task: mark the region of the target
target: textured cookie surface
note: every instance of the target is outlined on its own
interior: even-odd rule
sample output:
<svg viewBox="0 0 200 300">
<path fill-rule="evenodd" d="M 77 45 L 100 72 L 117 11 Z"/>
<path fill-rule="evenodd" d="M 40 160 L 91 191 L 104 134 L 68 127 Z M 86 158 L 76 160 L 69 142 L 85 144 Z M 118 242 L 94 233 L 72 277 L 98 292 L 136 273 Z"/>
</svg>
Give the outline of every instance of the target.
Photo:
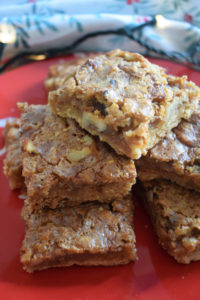
<svg viewBox="0 0 200 300">
<path fill-rule="evenodd" d="M 133 207 L 132 200 L 129 196 L 121 200 L 114 201 L 110 204 L 95 202 L 86 203 L 72 208 L 58 208 L 53 210 L 48 208 L 41 210 L 32 212 L 26 202 L 23 211 L 23 217 L 26 223 L 26 232 L 21 251 L 21 261 L 26 271 L 31 272 L 38 270 L 59 266 L 82 265 L 102 265 L 107 266 L 112 265 L 125 264 L 136 259 L 135 237 L 133 227 Z"/>
<path fill-rule="evenodd" d="M 106 142 L 119 154 L 123 154 L 134 159 L 138 158 L 154 145 L 174 127 L 180 122 L 181 118 L 189 118 L 191 114 L 195 109 L 199 98 L 199 90 L 194 83 L 187 81 L 186 77 L 177 77 L 166 75 L 164 69 L 150 62 L 139 54 L 126 52 L 119 50 L 115 50 L 109 53 L 98 55 L 93 58 L 88 59 L 84 64 L 77 66 L 75 72 L 69 76 L 58 89 L 49 93 L 49 102 L 53 112 L 63 117 L 67 117 L 75 119 L 81 127 L 85 129 L 93 135 L 97 135 L 101 140 Z"/>
</svg>

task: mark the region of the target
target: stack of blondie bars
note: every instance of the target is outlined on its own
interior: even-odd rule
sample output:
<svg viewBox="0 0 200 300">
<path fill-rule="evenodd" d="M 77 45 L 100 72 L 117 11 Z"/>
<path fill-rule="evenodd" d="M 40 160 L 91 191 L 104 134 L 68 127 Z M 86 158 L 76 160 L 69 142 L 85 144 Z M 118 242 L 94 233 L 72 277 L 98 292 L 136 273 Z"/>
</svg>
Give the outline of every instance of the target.
<svg viewBox="0 0 200 300">
<path fill-rule="evenodd" d="M 186 194 L 184 188 L 198 189 L 199 168 L 198 163 L 200 130 L 198 124 L 198 103 L 200 95 L 199 89 L 185 77 L 178 77 L 167 75 L 164 69 L 151 63 L 141 55 L 117 50 L 72 62 L 51 66 L 45 85 L 48 92 L 48 105 L 29 105 L 25 103 L 18 104 L 22 117 L 7 124 L 4 132 L 6 141 L 7 154 L 4 164 L 4 172 L 8 178 L 11 189 L 20 188 L 26 189 L 27 195 L 22 212 L 22 216 L 26 224 L 26 232 L 21 251 L 21 260 L 26 271 L 30 272 L 56 266 L 85 265 L 113 265 L 129 263 L 137 258 L 133 225 L 133 207 L 131 189 L 136 181 L 136 165 L 139 178 L 147 195 L 146 203 L 162 245 L 180 262 L 188 262 L 196 257 L 195 235 L 198 225 L 196 221 L 195 226 L 191 214 L 196 207 L 198 217 L 197 199 L 199 194 L 188 189 Z M 195 248 L 191 257 L 187 254 L 191 247 Z M 192 226 L 188 225 L 188 218 L 192 219 Z"/>
<path fill-rule="evenodd" d="M 136 162 L 138 176 L 146 193 L 146 199 L 145 203 L 161 245 L 171 255 L 180 263 L 188 263 L 192 261 L 200 260 L 200 109 L 199 105 L 189 120 L 182 120 L 180 124 L 174 129 L 161 141 L 149 151 L 147 155 Z"/>
</svg>

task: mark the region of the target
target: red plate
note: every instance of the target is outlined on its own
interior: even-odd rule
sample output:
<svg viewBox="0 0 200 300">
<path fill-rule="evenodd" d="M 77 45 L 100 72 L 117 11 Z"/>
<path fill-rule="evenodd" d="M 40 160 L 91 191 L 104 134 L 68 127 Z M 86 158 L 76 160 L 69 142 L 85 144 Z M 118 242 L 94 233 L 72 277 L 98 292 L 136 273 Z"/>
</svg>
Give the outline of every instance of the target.
<svg viewBox="0 0 200 300">
<path fill-rule="evenodd" d="M 20 211 L 23 204 L 23 200 L 18 198 L 19 194 L 16 192 L 11 192 L 8 186 L 8 183 L 2 172 L 2 161 L 3 157 L 1 154 L 0 159 L 0 191 L 1 195 L 0 208 L 0 291 L 1 299 L 73 299 L 147 299 L 177 299 L 199 299 L 200 289 L 199 283 L 200 279 L 200 263 L 193 263 L 189 265 L 179 265 L 161 249 L 154 234 L 148 218 L 139 203 L 136 206 L 135 227 L 139 260 L 126 266 L 114 267 L 75 267 L 50 269 L 32 274 L 28 274 L 22 270 L 19 257 L 20 246 L 24 235 L 24 224 L 20 218 Z M 61 59 L 50 59 L 50 60 L 33 63 L 11 71 L 0 76 L 0 99 L 1 103 L 0 116 L 0 126 L 3 118 L 12 117 L 19 115 L 16 108 L 16 102 L 21 101 L 25 101 L 37 104 L 42 103 L 46 103 L 47 99 L 44 88 L 43 82 L 47 74 L 49 65 L 57 62 Z M 167 68 L 169 72 L 179 76 L 185 74 L 198 85 L 200 78 L 200 73 L 176 64 L 155 59 L 151 61 Z M 0 147 L 3 148 L 3 138 L 1 134 L 0 141 Z M 73 58 L 71 56 L 64 60 Z"/>
</svg>

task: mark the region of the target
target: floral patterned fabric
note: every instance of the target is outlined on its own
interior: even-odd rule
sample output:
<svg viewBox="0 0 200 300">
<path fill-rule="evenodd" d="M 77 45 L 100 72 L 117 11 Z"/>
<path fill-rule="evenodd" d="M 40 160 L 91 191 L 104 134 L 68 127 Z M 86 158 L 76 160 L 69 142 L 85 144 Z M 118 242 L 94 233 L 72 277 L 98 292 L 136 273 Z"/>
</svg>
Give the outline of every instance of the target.
<svg viewBox="0 0 200 300">
<path fill-rule="evenodd" d="M 195 58 L 197 62 L 200 61 L 200 0 L 110 0 L 106 1 L 102 0 L 91 1 L 75 0 L 71 1 L 63 0 L 1 0 L 0 19 L 0 59 L 4 59 L 9 58 L 23 51 L 40 51 L 70 45 L 78 39 L 91 32 L 114 30 L 121 28 L 127 27 L 132 29 L 140 25 L 150 21 L 156 16 L 156 26 L 146 26 L 135 32 L 134 39 L 141 43 L 134 41 L 123 35 L 108 34 L 103 36 L 97 36 L 86 40 L 75 49 L 77 51 L 103 51 L 115 48 L 120 48 L 147 54 L 152 49 L 157 49 L 160 55 L 166 52 L 171 53 L 175 53 L 181 57 Z M 149 46 L 144 47 L 140 44 Z"/>
</svg>

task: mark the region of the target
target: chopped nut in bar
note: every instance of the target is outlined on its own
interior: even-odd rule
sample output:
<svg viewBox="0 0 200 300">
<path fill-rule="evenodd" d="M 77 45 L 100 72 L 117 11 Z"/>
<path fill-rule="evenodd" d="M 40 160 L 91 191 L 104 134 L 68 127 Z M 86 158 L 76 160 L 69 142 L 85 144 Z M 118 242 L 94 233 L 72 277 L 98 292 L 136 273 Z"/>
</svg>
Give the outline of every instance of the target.
<svg viewBox="0 0 200 300">
<path fill-rule="evenodd" d="M 88 59 L 81 65 L 77 65 L 70 76 L 67 75 L 62 84 L 59 83 L 59 88 L 50 92 L 48 98 L 51 109 L 54 113 L 60 116 L 75 119 L 81 127 L 110 145 L 118 154 L 125 155 L 130 158 L 137 159 L 146 154 L 147 150 L 151 148 L 174 127 L 176 127 L 182 118 L 188 119 L 196 108 L 200 95 L 200 90 L 194 83 L 187 81 L 186 77 L 181 77 L 170 76 L 166 74 L 164 69 L 156 65 L 151 63 L 141 55 L 118 50 L 115 50 L 106 54 L 102 54 Z"/>
<path fill-rule="evenodd" d="M 12 190 L 20 188 L 24 188 L 24 179 L 22 176 L 22 156 L 20 144 L 20 136 L 19 119 L 15 119 L 12 121 L 7 122 L 4 131 L 5 140 L 6 152 L 6 157 L 4 161 L 4 166 L 3 170 L 5 175 L 8 179 L 10 187 Z"/>
</svg>

